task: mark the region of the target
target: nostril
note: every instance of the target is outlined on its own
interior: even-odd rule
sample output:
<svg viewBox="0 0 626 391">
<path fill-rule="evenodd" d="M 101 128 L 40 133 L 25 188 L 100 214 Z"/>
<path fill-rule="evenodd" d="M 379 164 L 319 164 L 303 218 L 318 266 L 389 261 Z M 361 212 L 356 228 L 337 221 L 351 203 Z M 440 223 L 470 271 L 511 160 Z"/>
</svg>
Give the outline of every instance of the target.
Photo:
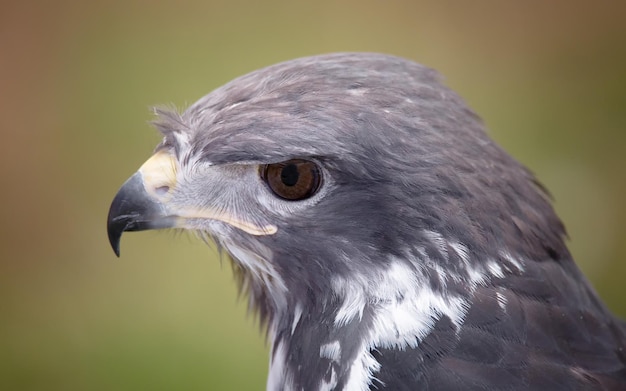
<svg viewBox="0 0 626 391">
<path fill-rule="evenodd" d="M 159 196 L 163 196 L 167 194 L 169 192 L 170 188 L 169 186 L 160 186 L 156 188 L 155 189 L 155 193 Z"/>
</svg>

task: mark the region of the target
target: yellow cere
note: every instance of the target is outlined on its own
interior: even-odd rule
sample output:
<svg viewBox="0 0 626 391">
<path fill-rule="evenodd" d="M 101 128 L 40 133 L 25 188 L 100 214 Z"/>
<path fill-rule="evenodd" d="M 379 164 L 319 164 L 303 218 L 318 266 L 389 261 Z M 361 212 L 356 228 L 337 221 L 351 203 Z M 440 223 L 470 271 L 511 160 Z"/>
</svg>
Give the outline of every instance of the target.
<svg viewBox="0 0 626 391">
<path fill-rule="evenodd" d="M 142 175 L 144 185 L 146 190 L 149 194 L 162 200 L 170 194 L 169 189 L 173 189 L 176 185 L 177 179 L 178 164 L 175 159 L 171 154 L 164 151 L 159 151 L 151 157 L 140 167 L 139 171 Z M 157 191 L 160 189 L 166 191 Z"/>
</svg>

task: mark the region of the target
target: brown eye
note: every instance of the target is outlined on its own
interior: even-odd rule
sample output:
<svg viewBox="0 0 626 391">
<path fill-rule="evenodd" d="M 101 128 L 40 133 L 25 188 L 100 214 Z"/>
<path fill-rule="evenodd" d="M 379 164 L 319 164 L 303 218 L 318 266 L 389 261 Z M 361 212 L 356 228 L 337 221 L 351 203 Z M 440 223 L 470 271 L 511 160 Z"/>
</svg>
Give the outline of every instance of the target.
<svg viewBox="0 0 626 391">
<path fill-rule="evenodd" d="M 320 186 L 322 177 L 320 168 L 314 163 L 310 161 L 298 159 L 294 159 L 289 161 L 261 166 L 260 173 L 262 179 L 267 183 L 269 187 L 278 197 L 292 201 L 301 200 L 310 197 L 316 193 Z"/>
</svg>

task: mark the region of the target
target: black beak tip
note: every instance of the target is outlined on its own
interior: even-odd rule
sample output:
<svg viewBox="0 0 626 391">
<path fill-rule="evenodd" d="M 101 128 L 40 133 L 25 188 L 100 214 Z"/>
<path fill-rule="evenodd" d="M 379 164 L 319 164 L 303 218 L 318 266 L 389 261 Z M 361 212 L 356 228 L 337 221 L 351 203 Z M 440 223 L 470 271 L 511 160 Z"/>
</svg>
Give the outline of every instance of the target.
<svg viewBox="0 0 626 391">
<path fill-rule="evenodd" d="M 121 235 L 112 234 L 114 235 L 113 237 L 110 231 L 109 233 L 109 241 L 112 248 L 115 254 L 119 259 L 120 255 L 120 241 Z"/>
<path fill-rule="evenodd" d="M 107 218 L 107 231 L 109 242 L 116 256 L 120 257 L 120 242 L 122 234 L 132 225 L 133 220 L 139 213 L 142 210 L 142 206 L 145 202 L 145 191 L 140 173 L 134 173 L 122 186 L 114 198 L 110 206 Z"/>
<path fill-rule="evenodd" d="M 107 222 L 107 230 L 109 242 L 116 256 L 120 258 L 120 242 L 122 234 L 124 231 L 123 227 L 111 220 L 110 216 Z"/>
</svg>

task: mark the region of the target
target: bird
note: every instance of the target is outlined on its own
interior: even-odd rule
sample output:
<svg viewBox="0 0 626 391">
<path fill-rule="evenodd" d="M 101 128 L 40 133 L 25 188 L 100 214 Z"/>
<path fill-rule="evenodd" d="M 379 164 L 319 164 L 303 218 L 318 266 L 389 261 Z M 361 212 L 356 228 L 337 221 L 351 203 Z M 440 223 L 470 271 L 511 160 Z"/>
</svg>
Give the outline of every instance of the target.
<svg viewBox="0 0 626 391">
<path fill-rule="evenodd" d="M 409 60 L 384 53 L 328 53 L 282 62 L 244 75 L 211 92 L 183 111 L 156 107 L 154 125 L 163 137 L 153 154 L 122 186 L 111 203 L 107 221 L 108 238 L 118 257 L 122 232 L 170 228 L 188 230 L 213 243 L 232 260 L 238 284 L 266 330 L 271 348 L 267 390 L 626 390 L 626 324 L 610 312 L 576 264 L 567 247 L 565 228 L 552 207 L 552 197 L 535 176 L 491 139 L 482 120 L 445 84 L 437 71 Z"/>
</svg>

